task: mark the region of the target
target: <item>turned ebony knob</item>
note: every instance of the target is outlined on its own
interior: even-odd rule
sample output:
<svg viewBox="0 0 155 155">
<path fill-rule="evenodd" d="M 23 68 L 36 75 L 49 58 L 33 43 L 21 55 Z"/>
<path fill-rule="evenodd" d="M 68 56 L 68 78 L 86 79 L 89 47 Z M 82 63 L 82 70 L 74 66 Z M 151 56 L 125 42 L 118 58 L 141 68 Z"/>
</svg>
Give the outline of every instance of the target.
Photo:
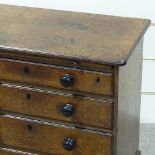
<svg viewBox="0 0 155 155">
<path fill-rule="evenodd" d="M 75 147 L 75 140 L 74 140 L 71 138 L 65 138 L 64 141 L 63 145 L 64 149 L 68 151 L 72 151 Z"/>
<path fill-rule="evenodd" d="M 71 116 L 73 114 L 74 110 L 74 106 L 70 104 L 67 104 L 63 105 L 61 110 L 63 115 L 67 117 Z"/>
<path fill-rule="evenodd" d="M 73 85 L 74 84 L 74 80 L 73 76 L 69 75 L 70 74 L 65 74 L 64 76 L 60 78 L 60 82 L 62 86 L 67 87 L 69 87 Z"/>
</svg>

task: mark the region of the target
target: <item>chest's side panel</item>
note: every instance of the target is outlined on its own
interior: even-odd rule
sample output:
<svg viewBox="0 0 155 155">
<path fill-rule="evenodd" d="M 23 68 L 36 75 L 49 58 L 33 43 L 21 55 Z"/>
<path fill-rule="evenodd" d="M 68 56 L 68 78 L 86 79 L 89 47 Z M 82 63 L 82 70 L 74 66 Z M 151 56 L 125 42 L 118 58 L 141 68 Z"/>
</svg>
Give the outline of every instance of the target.
<svg viewBox="0 0 155 155">
<path fill-rule="evenodd" d="M 117 81 L 118 87 L 117 98 L 118 102 L 117 107 L 117 112 L 115 110 L 115 113 L 117 113 L 117 131 L 116 130 L 117 136 L 117 155 L 135 155 L 138 149 L 139 145 L 139 132 L 140 112 L 141 92 L 141 87 L 142 67 L 142 54 L 143 48 L 142 46 L 143 42 L 142 39 L 135 49 L 133 53 L 130 57 L 128 62 L 127 65 L 118 68 L 118 77 Z"/>
</svg>

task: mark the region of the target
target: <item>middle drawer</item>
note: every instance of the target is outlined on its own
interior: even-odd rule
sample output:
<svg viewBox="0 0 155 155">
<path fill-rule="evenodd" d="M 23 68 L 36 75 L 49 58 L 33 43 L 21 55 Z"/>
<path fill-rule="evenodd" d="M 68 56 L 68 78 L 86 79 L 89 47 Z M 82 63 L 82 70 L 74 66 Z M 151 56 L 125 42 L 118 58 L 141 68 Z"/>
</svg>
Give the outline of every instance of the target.
<svg viewBox="0 0 155 155">
<path fill-rule="evenodd" d="M 110 129 L 112 128 L 112 100 L 110 99 L 95 100 L 95 99 L 88 97 L 82 97 L 80 98 L 72 94 L 61 92 L 49 90 L 37 89 L 8 84 L 1 84 L 0 89 L 0 108 L 1 110 L 13 112 L 18 113 L 39 117 L 47 118 L 61 121 L 65 121 L 69 123 L 75 123 L 79 124 L 83 126 L 88 126 L 105 128 Z"/>
</svg>

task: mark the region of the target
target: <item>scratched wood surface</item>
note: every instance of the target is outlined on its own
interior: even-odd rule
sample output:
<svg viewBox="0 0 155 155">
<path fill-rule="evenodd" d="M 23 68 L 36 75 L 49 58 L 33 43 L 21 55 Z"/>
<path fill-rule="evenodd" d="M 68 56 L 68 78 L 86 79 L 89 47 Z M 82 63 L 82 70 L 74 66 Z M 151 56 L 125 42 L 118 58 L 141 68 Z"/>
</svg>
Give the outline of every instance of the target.
<svg viewBox="0 0 155 155">
<path fill-rule="evenodd" d="M 0 33 L 0 49 L 8 51 L 8 49 L 13 52 L 14 51 L 18 51 L 18 53 L 41 55 L 52 57 L 66 58 L 72 60 L 81 60 L 94 62 L 98 63 L 117 64 L 125 64 L 129 56 L 133 50 L 140 38 L 144 33 L 150 22 L 149 20 L 128 18 L 108 16 L 90 14 L 82 13 L 77 13 L 43 9 L 38 9 L 14 6 L 0 5 L 0 22 L 1 26 Z"/>
</svg>

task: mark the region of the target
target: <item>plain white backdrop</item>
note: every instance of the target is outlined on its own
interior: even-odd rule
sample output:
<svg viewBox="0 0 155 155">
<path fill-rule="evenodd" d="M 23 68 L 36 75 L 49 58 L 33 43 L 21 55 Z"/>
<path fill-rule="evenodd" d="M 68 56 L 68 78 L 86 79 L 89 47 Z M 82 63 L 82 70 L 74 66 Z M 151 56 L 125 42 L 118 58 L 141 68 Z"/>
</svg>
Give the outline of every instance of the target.
<svg viewBox="0 0 155 155">
<path fill-rule="evenodd" d="M 124 16 L 142 18 L 147 18 L 152 20 L 152 23 L 144 38 L 144 46 L 143 69 L 142 96 L 141 117 L 141 123 L 155 123 L 155 6 L 155 0 L 101 0 L 0 0 L 0 4 L 7 4 L 25 6 L 43 8 L 55 9 L 60 10 L 67 10 L 72 11 L 85 12 L 101 14 L 109 15 Z"/>
<path fill-rule="evenodd" d="M 84 12 L 88 12 L 104 14 L 116 15 L 125 16 L 137 17 L 146 18 L 151 18 L 154 22 L 155 20 L 155 10 L 154 12 L 155 1 L 153 0 L 107 0 L 0 0 L 0 3 L 7 4 L 22 5 L 35 7 L 48 8 L 58 9 L 65 10 L 79 11 Z"/>
</svg>

